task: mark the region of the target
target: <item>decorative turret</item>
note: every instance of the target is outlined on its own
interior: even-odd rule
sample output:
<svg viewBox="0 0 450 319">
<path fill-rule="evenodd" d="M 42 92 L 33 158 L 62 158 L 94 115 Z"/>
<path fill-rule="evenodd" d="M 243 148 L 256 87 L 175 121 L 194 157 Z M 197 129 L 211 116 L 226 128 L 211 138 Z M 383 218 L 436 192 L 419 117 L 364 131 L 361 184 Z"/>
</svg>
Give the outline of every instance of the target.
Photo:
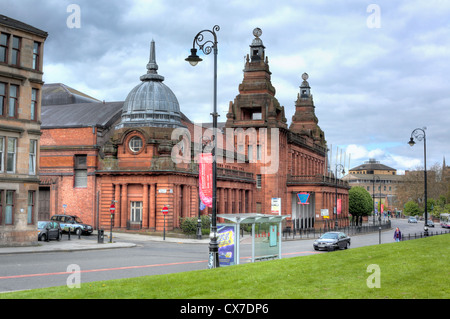
<svg viewBox="0 0 450 319">
<path fill-rule="evenodd" d="M 292 132 L 311 137 L 317 142 L 322 145 L 326 144 L 324 133 L 318 125 L 318 119 L 315 114 L 315 108 L 312 95 L 310 91 L 310 86 L 307 80 L 309 77 L 307 73 L 303 73 L 302 76 L 303 81 L 300 87 L 300 91 L 297 97 L 295 114 L 292 118 L 292 122 L 289 128 Z"/>
<path fill-rule="evenodd" d="M 255 28 L 252 33 L 255 37 L 250 46 L 250 54 L 247 56 L 244 71 L 244 78 L 242 82 L 239 86 L 239 95 L 235 98 L 234 103 L 230 102 L 226 125 L 228 127 L 280 127 L 287 128 L 284 112 L 284 107 L 280 105 L 275 96 L 276 91 L 271 82 L 271 74 L 268 59 L 265 55 L 265 47 L 260 37 L 262 34 L 261 28 Z"/>
</svg>

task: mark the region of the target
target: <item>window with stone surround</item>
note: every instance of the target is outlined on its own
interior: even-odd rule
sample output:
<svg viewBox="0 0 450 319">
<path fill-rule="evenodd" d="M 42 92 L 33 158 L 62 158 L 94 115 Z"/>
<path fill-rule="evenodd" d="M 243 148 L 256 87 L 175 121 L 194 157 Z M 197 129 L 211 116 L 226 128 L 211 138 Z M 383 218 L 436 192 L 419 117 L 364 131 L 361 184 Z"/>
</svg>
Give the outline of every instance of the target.
<svg viewBox="0 0 450 319">
<path fill-rule="evenodd" d="M 0 36 L 0 62 L 4 63 L 8 63 L 8 55 L 9 43 L 9 39 L 10 35 L 9 34 L 1 33 Z"/>
<path fill-rule="evenodd" d="M 11 64 L 16 66 L 20 66 L 20 54 L 21 42 L 21 38 L 16 36 L 13 36 L 12 45 L 12 55 Z"/>
<path fill-rule="evenodd" d="M 31 175 L 35 175 L 36 173 L 36 164 L 37 146 L 37 140 L 30 140 L 29 155 L 29 174 Z"/>
<path fill-rule="evenodd" d="M 16 169 L 16 165 L 17 147 L 17 138 L 8 137 L 7 140 L 7 152 L 6 165 L 6 169 L 7 173 L 15 173 Z"/>
</svg>

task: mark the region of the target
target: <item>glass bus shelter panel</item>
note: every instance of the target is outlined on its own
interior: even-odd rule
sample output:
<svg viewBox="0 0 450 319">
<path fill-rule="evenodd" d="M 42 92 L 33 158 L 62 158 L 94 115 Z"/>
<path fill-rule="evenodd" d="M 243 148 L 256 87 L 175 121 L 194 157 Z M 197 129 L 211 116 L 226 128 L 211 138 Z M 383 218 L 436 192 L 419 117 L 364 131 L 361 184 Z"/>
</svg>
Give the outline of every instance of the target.
<svg viewBox="0 0 450 319">
<path fill-rule="evenodd" d="M 273 258 L 279 254 L 280 247 L 279 236 L 279 224 L 269 223 L 271 224 L 263 224 L 255 226 L 254 243 L 254 255 L 256 259 L 261 258 Z M 260 229 L 257 228 L 261 225 Z"/>
</svg>

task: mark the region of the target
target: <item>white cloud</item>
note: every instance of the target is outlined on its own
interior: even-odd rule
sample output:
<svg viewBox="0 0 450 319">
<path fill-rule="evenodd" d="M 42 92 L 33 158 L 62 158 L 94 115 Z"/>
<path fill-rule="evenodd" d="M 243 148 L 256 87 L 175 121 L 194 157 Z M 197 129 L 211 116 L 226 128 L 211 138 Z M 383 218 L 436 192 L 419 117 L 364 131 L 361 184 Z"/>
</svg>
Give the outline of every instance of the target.
<svg viewBox="0 0 450 319">
<path fill-rule="evenodd" d="M 221 28 L 217 34 L 219 43 L 218 70 L 218 105 L 221 116 L 218 120 L 224 120 L 229 101 L 235 100 L 241 82 L 245 56 L 253 39 L 252 29 L 260 26 L 272 77 L 272 83 L 277 91 L 276 97 L 285 108 L 286 118 L 290 121 L 295 110 L 294 104 L 303 71 L 308 73 L 320 126 L 324 131 L 329 145 L 346 145 L 346 152 L 351 155 L 352 163 L 367 161 L 371 157 L 400 170 L 412 169 L 423 161 L 423 154 L 419 147 L 411 149 L 405 144 L 414 128 L 427 126 L 427 162 L 441 163 L 444 156 L 450 161 L 450 130 L 447 122 L 450 115 L 448 101 L 450 65 L 447 61 L 450 50 L 450 3 L 443 1 L 414 1 L 400 2 L 384 0 L 376 1 L 381 9 L 381 27 L 370 29 L 367 24 L 369 2 L 353 1 L 289 1 L 277 2 L 261 0 L 257 4 L 239 1 L 200 0 L 195 2 L 163 0 L 77 1 L 81 9 L 81 29 L 69 29 L 66 25 L 68 1 L 42 0 L 37 6 L 34 0 L 4 1 L 1 10 L 4 14 L 49 32 L 44 51 L 44 79 L 47 83 L 62 82 L 102 100 L 124 100 L 131 89 L 139 83 L 139 77 L 146 72 L 150 40 L 156 40 L 158 72 L 166 78 L 165 83 L 176 93 L 183 113 L 195 121 L 211 121 L 213 56 L 206 56 L 202 64 L 193 69 L 185 61 L 196 33 L 218 24 Z"/>
</svg>

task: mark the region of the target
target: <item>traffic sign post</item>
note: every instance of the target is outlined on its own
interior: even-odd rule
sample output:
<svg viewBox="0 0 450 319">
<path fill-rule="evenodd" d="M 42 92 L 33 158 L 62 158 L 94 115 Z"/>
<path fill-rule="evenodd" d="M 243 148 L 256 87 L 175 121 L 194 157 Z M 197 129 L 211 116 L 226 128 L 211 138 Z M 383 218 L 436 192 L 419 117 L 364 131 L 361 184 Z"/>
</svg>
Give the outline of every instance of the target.
<svg viewBox="0 0 450 319">
<path fill-rule="evenodd" d="M 165 240 L 165 220 L 166 216 L 168 213 L 168 207 L 166 206 L 164 206 L 162 210 L 163 215 L 164 217 L 164 221 L 163 236 L 163 240 Z"/>
<path fill-rule="evenodd" d="M 110 243 L 112 243 L 112 230 L 113 222 L 113 218 L 115 211 L 115 206 L 114 202 L 116 201 L 112 201 L 112 203 L 110 207 L 111 220 L 110 223 Z"/>
</svg>

